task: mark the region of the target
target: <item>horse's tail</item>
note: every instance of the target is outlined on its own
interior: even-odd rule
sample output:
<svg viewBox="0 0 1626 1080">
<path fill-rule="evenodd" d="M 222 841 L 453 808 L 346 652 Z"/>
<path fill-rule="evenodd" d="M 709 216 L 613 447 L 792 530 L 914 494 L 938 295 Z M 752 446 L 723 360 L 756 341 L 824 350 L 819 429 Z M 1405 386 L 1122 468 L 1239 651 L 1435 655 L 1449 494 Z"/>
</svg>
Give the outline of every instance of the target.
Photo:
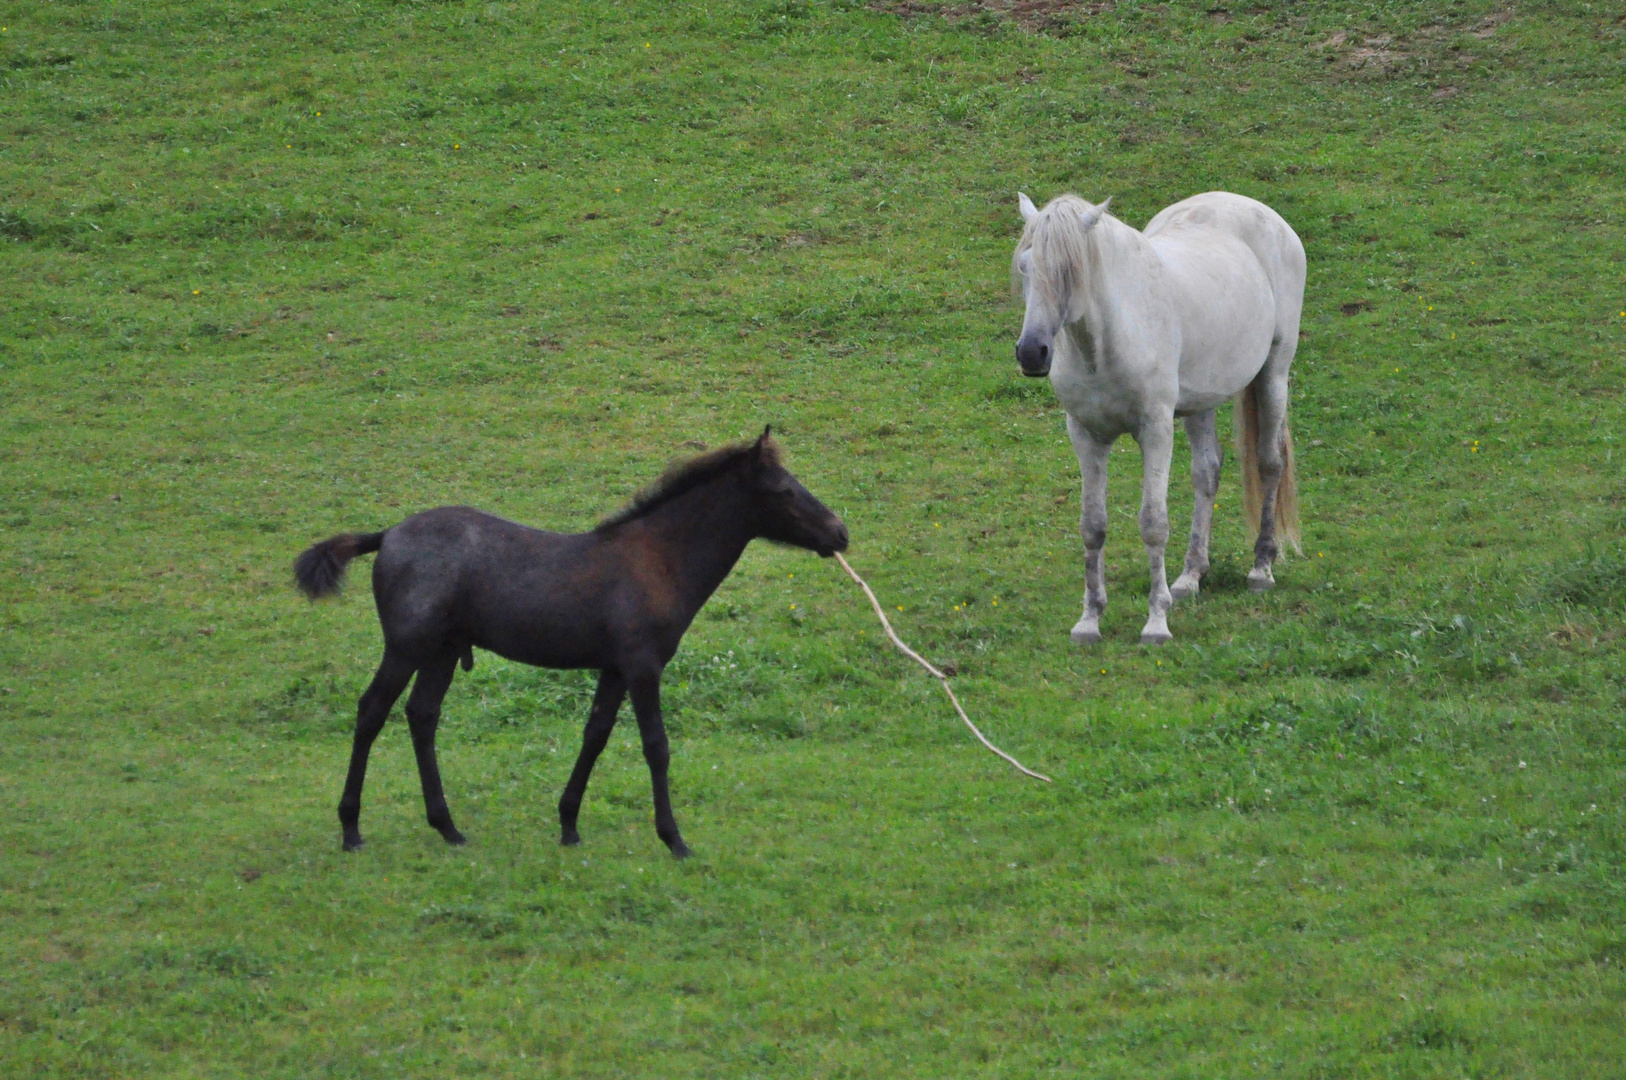
<svg viewBox="0 0 1626 1080">
<path fill-rule="evenodd" d="M 1262 487 L 1258 459 L 1258 439 L 1259 417 L 1255 388 L 1250 384 L 1235 397 L 1235 432 L 1243 482 L 1243 502 L 1245 519 L 1257 534 L 1261 521 Z M 1302 555 L 1293 446 L 1289 425 L 1284 414 L 1281 441 L 1283 469 L 1278 488 L 1274 515 L 1278 538 L 1293 549 L 1296 554 Z"/>
<path fill-rule="evenodd" d="M 340 590 L 348 563 L 357 556 L 378 551 L 382 544 L 385 532 L 367 534 L 342 534 L 316 544 L 302 553 L 294 562 L 294 574 L 296 586 L 312 600 L 331 595 Z"/>
</svg>

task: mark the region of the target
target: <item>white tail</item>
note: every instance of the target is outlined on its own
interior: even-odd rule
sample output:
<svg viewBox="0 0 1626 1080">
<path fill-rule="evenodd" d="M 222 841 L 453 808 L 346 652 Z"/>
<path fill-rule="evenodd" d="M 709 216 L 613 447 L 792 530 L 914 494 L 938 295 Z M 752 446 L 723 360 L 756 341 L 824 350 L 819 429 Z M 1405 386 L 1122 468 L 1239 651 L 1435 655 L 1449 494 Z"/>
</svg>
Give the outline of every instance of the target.
<svg viewBox="0 0 1626 1080">
<path fill-rule="evenodd" d="M 1258 463 L 1258 406 L 1254 389 L 1250 384 L 1235 397 L 1235 433 L 1243 480 L 1243 502 L 1245 519 L 1257 534 L 1261 523 L 1262 486 Z M 1302 557 L 1293 447 L 1289 426 L 1284 415 L 1282 431 L 1283 472 L 1279 483 L 1274 516 L 1279 543 L 1289 546 Z"/>
</svg>

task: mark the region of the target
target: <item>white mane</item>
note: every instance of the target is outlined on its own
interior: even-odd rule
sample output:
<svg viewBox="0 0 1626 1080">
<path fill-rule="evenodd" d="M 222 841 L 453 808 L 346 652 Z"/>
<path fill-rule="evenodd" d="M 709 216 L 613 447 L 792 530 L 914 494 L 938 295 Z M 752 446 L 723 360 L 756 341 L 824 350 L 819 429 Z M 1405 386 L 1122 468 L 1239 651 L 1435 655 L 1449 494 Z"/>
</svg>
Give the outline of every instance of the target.
<svg viewBox="0 0 1626 1080">
<path fill-rule="evenodd" d="M 1014 254 L 1012 266 L 1013 286 L 1019 287 L 1023 276 L 1021 262 L 1024 254 L 1028 255 L 1026 279 L 1028 291 L 1059 311 L 1064 311 L 1087 279 L 1100 270 L 1101 256 L 1099 244 L 1091 241 L 1101 233 L 1095 227 L 1103 218 L 1111 199 L 1096 206 L 1069 192 L 1053 198 L 1027 222 Z"/>
</svg>

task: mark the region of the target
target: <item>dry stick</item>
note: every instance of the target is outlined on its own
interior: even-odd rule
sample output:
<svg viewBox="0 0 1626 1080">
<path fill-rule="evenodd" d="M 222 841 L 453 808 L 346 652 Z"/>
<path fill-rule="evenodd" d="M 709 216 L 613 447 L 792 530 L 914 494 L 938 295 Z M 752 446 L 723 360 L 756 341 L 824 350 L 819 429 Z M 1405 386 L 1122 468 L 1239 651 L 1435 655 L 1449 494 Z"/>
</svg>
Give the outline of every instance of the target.
<svg viewBox="0 0 1626 1080">
<path fill-rule="evenodd" d="M 1008 762 L 1025 775 L 1047 782 L 1053 782 L 1051 778 L 1028 768 L 990 742 L 971 721 L 948 683 L 948 676 L 926 660 L 904 643 L 894 631 L 874 593 L 864 580 L 858 575 L 840 553 L 835 553 L 835 558 L 866 594 L 886 633 L 897 648 L 917 662 L 938 680 L 964 723 L 985 747 Z"/>
</svg>

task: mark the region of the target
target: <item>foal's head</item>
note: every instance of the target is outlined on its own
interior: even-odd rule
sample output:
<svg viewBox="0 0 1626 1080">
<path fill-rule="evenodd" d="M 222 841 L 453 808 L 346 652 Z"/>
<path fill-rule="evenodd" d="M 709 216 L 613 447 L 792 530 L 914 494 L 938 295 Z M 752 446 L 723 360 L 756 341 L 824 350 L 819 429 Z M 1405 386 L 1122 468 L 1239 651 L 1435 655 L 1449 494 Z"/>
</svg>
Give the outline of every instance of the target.
<svg viewBox="0 0 1626 1080">
<path fill-rule="evenodd" d="M 1019 208 L 1026 225 L 1012 259 L 1012 282 L 1019 282 L 1026 299 L 1026 315 L 1015 353 L 1023 374 L 1034 378 L 1048 375 L 1051 364 L 1051 344 L 1062 325 L 1081 318 L 1080 302 L 1087 258 L 1086 241 L 1091 230 L 1100 222 L 1112 199 L 1095 206 L 1072 194 L 1059 195 L 1039 211 L 1025 194 L 1019 193 Z"/>
<path fill-rule="evenodd" d="M 691 492 L 709 492 L 716 497 L 729 490 L 742 497 L 749 536 L 806 548 L 826 557 L 847 549 L 849 537 L 844 522 L 806 489 L 783 465 L 781 451 L 767 428 L 756 441 L 724 447 L 672 467 L 659 481 L 638 496 L 629 506 L 600 525 L 601 531 L 643 516 Z"/>
<path fill-rule="evenodd" d="M 749 486 L 755 497 L 756 535 L 768 540 L 809 549 L 824 557 L 848 549 L 849 535 L 844 522 L 806 489 L 783 465 L 780 448 L 766 427 L 761 437 L 745 451 L 744 465 Z"/>
</svg>

